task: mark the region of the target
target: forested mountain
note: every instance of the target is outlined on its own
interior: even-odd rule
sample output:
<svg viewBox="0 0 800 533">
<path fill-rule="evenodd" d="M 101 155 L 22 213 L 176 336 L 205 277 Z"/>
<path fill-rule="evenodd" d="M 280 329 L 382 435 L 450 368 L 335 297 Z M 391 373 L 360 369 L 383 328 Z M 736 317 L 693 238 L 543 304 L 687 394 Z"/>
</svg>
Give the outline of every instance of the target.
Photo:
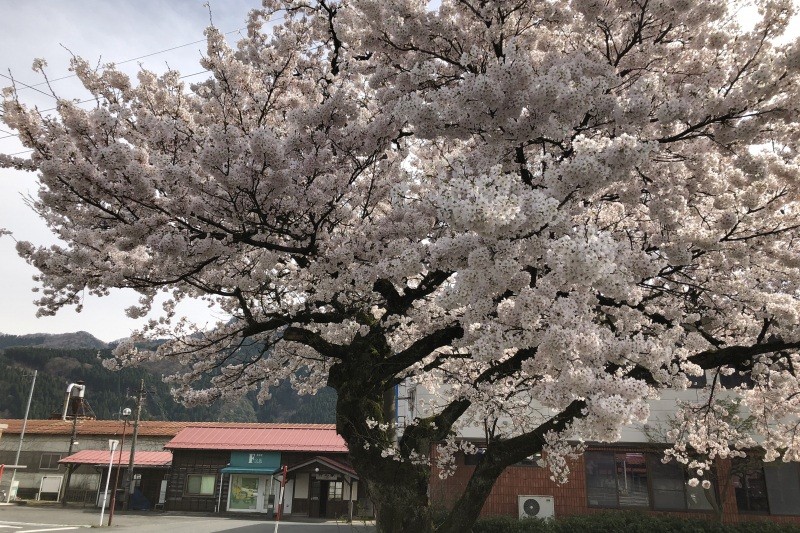
<svg viewBox="0 0 800 533">
<path fill-rule="evenodd" d="M 96 338 L 89 333 L 84 331 L 61 334 L 30 334 L 21 336 L 0 334 L 0 350 L 11 347 L 22 346 L 36 346 L 44 348 L 62 348 L 77 349 L 81 348 L 98 349 L 109 348 L 108 344 Z"/>
<path fill-rule="evenodd" d="M 0 418 L 22 418 L 34 370 L 39 370 L 30 411 L 30 418 L 47 418 L 63 409 L 65 391 L 68 384 L 80 380 L 86 383 L 86 399 L 99 420 L 116 418 L 123 407 L 133 407 L 141 379 L 145 380 L 146 395 L 142 415 L 143 419 L 209 421 L 333 423 L 336 394 L 332 389 L 323 389 L 315 396 L 298 396 L 286 381 L 273 391 L 273 398 L 263 405 L 258 405 L 253 395 L 245 396 L 240 400 L 189 409 L 175 402 L 170 395 L 169 388 L 161 379 L 166 369 L 162 367 L 135 368 L 112 372 L 102 366 L 101 360 L 110 356 L 110 347 L 86 332 L 59 335 L 41 334 L 18 336 L 0 334 Z"/>
</svg>

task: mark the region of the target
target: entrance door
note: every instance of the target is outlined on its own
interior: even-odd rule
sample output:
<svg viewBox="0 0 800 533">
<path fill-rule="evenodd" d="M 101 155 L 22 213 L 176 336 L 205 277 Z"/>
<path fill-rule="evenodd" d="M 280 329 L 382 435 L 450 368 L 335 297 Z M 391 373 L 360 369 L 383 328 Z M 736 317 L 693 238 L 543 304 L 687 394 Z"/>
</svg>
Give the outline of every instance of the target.
<svg viewBox="0 0 800 533">
<path fill-rule="evenodd" d="M 314 518 L 318 518 L 321 516 L 325 516 L 320 514 L 320 488 L 321 482 L 317 479 L 312 479 L 310 484 L 309 497 L 310 498 L 309 505 L 309 517 Z"/>
<path fill-rule="evenodd" d="M 274 513 L 274 507 L 273 476 L 261 476 L 249 474 L 231 474 L 231 478 L 229 491 L 228 510 L 233 511 L 267 513 Z"/>
<path fill-rule="evenodd" d="M 314 518 L 323 518 L 328 517 L 329 483 L 331 482 L 317 479 L 312 479 L 311 481 L 309 494 L 310 498 L 309 513 L 309 517 Z"/>
<path fill-rule="evenodd" d="M 260 476 L 242 475 L 232 474 L 231 478 L 228 509 L 234 511 L 243 511 L 260 512 L 259 507 L 263 506 L 263 498 L 260 497 L 261 493 L 260 488 L 261 480 Z"/>
<path fill-rule="evenodd" d="M 330 481 L 321 481 L 320 485 L 320 503 L 319 507 L 320 511 L 320 517 L 328 517 L 328 507 L 329 485 Z"/>
</svg>

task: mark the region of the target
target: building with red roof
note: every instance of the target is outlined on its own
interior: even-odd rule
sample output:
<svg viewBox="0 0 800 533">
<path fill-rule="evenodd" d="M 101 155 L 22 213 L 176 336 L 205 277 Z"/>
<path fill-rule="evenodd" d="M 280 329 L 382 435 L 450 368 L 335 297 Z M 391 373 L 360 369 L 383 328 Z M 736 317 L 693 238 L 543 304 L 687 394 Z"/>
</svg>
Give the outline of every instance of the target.
<svg viewBox="0 0 800 533">
<path fill-rule="evenodd" d="M 350 465 L 345 442 L 336 432 L 335 425 L 313 424 L 206 424 L 184 428 L 164 446 L 174 454 L 167 485 L 166 510 L 263 513 L 269 516 L 277 512 L 282 483 L 284 487 L 284 515 L 333 518 L 352 516 L 354 512 L 371 514 L 371 505 L 363 490 L 359 491 L 357 474 Z"/>
<path fill-rule="evenodd" d="M 15 472 L 15 479 L 19 484 L 15 495 L 22 499 L 66 498 L 70 502 L 95 501 L 103 478 L 93 464 L 62 461 L 69 455 L 73 426 L 72 419 L 32 419 L 27 421 L 19 463 L 26 467 Z M 132 424 L 117 420 L 96 420 L 79 418 L 75 425 L 75 441 L 72 447 L 73 453 L 94 452 L 105 454 L 108 464 L 108 439 L 121 440 L 124 432 L 124 448 L 129 451 L 132 438 Z M 203 422 L 180 422 L 140 421 L 136 447 L 137 455 L 142 452 L 164 452 L 164 445 L 189 425 L 203 425 Z M 24 421 L 20 419 L 1 419 L 0 424 L 8 426 L 0 443 L 0 464 L 14 464 Z M 0 482 L 0 488 L 10 490 L 11 471 L 7 468 Z M 44 480 L 58 485 L 58 490 L 47 493 L 39 493 Z M 158 498 L 158 486 L 168 470 L 163 468 L 148 474 L 155 476 L 160 475 L 161 479 L 154 481 L 156 488 L 154 496 Z M 66 490 L 64 485 L 69 476 L 71 486 Z M 68 476 L 68 470 L 72 470 L 72 475 Z"/>
</svg>

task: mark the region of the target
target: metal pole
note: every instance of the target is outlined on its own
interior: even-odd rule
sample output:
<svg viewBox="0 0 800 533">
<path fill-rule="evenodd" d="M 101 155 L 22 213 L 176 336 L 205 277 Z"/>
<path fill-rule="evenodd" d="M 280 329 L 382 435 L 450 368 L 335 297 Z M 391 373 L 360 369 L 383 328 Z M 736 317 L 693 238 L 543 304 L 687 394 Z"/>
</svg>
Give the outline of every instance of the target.
<svg viewBox="0 0 800 533">
<path fill-rule="evenodd" d="M 110 527 L 112 523 L 116 501 L 116 495 L 121 467 L 121 461 L 124 444 L 125 433 L 128 421 L 126 417 L 124 421 L 123 430 L 120 445 L 117 463 L 117 470 L 115 478 L 114 489 L 112 493 L 109 512 L 108 526 Z M 128 414 L 131 412 L 128 408 Z"/>
<path fill-rule="evenodd" d="M 224 473 L 221 473 L 220 476 L 219 492 L 217 504 L 215 511 L 215 513 L 217 512 L 221 512 L 221 503 L 222 491 L 224 479 Z"/>
<path fill-rule="evenodd" d="M 135 452 L 137 441 L 139 425 L 145 389 L 144 388 L 144 379 L 141 380 L 139 395 L 137 401 L 137 408 L 133 428 L 133 433 L 128 468 L 126 473 L 127 485 L 127 495 L 124 502 L 124 510 L 128 512 L 130 505 L 130 501 L 135 488 L 135 480 L 133 475 Z"/>
<path fill-rule="evenodd" d="M 14 464 L 18 466 L 24 439 L 33 393 L 36 379 L 38 373 L 35 369 L 28 398 L 24 418 L 23 424 L 20 435 L 20 439 L 16 455 Z M 11 479 L 7 496 L 6 503 L 9 503 L 11 498 L 12 490 L 15 479 L 16 468 L 13 468 Z"/>
<path fill-rule="evenodd" d="M 119 442 L 115 440 L 109 440 L 110 454 L 109 468 L 106 481 L 101 510 L 99 525 L 101 528 L 103 525 L 104 513 L 107 500 L 108 491 L 111 474 L 111 472 L 113 465 L 113 455 L 117 445 Z"/>
<path fill-rule="evenodd" d="M 280 486 L 280 494 L 278 500 L 278 508 L 277 519 L 275 523 L 275 527 L 273 533 L 277 533 L 278 531 L 279 524 L 281 520 L 284 500 L 285 490 L 285 485 L 287 480 L 288 470 L 287 464 L 282 467 L 282 478 Z"/>
</svg>

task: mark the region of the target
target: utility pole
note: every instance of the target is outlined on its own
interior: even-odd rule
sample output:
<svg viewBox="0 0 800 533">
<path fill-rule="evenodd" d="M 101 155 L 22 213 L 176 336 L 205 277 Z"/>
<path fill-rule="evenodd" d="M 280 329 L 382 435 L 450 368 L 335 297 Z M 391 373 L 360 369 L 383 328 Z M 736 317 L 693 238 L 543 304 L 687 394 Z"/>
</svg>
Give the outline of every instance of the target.
<svg viewBox="0 0 800 533">
<path fill-rule="evenodd" d="M 119 475 L 121 468 L 121 462 L 125 436 L 127 426 L 131 412 L 129 408 L 122 409 L 122 416 L 124 420 L 122 434 L 121 438 L 117 463 L 117 469 L 109 509 L 108 526 L 111 527 L 116 504 L 116 496 L 119 480 Z M 109 478 L 111 475 L 111 470 L 109 470 Z M 113 453 L 112 455 L 112 467 L 113 465 Z"/>
<path fill-rule="evenodd" d="M 68 409 L 73 411 L 72 429 L 68 453 L 71 457 L 76 442 L 77 430 L 78 413 L 82 405 L 85 393 L 85 386 L 83 381 L 78 381 L 69 385 L 67 389 L 65 403 L 62 420 L 66 420 Z M 63 487 L 61 502 L 62 506 L 67 506 L 67 501 L 68 490 L 73 471 L 75 467 L 72 465 L 67 465 L 66 480 Z"/>
<path fill-rule="evenodd" d="M 134 472 L 135 450 L 137 441 L 139 424 L 140 420 L 145 391 L 144 384 L 144 379 L 141 379 L 139 394 L 136 403 L 136 412 L 133 429 L 132 442 L 130 452 L 128 469 L 126 474 L 127 478 L 127 494 L 124 503 L 124 510 L 128 511 L 130 507 L 130 501 L 135 489 L 135 481 L 133 473 Z"/>
<path fill-rule="evenodd" d="M 23 444 L 32 398 L 38 370 L 34 370 L 31 386 L 25 412 L 23 424 L 21 431 L 19 444 L 14 463 L 15 467 L 19 465 L 19 460 Z M 11 499 L 13 486 L 15 480 L 16 468 L 13 468 L 9 487 L 7 495 L 6 503 L 9 503 Z"/>
</svg>

